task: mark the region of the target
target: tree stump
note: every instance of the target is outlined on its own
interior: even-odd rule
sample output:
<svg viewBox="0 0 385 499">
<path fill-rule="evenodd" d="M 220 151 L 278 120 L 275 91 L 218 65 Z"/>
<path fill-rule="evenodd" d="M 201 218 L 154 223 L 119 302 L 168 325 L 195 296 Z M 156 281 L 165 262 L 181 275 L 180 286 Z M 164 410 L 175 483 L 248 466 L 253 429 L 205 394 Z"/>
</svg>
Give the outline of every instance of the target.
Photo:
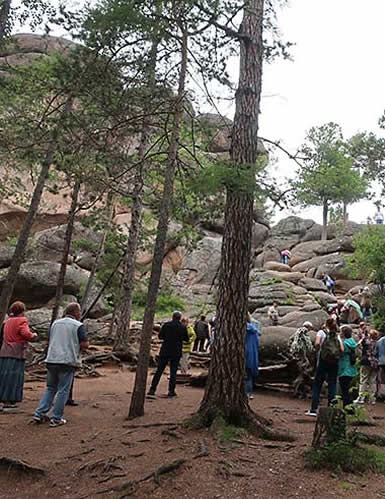
<svg viewBox="0 0 385 499">
<path fill-rule="evenodd" d="M 319 408 L 316 424 L 314 431 L 312 445 L 315 448 L 320 448 L 326 445 L 342 440 L 346 439 L 346 416 L 344 410 L 337 408 Z"/>
</svg>

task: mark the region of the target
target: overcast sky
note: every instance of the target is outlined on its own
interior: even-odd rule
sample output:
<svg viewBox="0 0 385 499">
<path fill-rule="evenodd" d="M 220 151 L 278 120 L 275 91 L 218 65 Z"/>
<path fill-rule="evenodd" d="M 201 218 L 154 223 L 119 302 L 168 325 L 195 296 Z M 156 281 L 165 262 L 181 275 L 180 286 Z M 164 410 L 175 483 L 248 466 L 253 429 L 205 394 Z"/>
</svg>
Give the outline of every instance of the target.
<svg viewBox="0 0 385 499">
<path fill-rule="evenodd" d="M 275 140 L 279 138 L 292 153 L 303 140 L 307 130 L 312 126 L 334 121 L 341 125 L 345 136 L 349 137 L 359 131 L 371 131 L 384 135 L 376 125 L 385 108 L 385 70 L 384 65 L 385 33 L 384 27 L 385 13 L 385 0 L 290 0 L 290 5 L 280 12 L 279 25 L 285 38 L 297 44 L 292 48 L 293 61 L 278 61 L 264 68 L 262 113 L 260 125 L 261 135 Z M 349 210 L 351 219 L 360 223 L 375 212 L 372 202 L 363 202 L 352 206 Z M 295 164 L 281 156 L 279 163 L 279 174 L 283 176 L 295 173 Z M 299 212 L 321 222 L 322 214 L 321 208 Z M 278 218 L 285 216 L 288 212 L 278 213 Z"/>
</svg>

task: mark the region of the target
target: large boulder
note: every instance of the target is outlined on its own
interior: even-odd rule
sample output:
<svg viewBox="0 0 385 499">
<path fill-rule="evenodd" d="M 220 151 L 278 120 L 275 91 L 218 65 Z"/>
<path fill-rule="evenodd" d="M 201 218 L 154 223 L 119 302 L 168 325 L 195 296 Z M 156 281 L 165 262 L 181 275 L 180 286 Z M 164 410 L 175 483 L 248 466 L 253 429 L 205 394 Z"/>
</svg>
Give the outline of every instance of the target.
<svg viewBox="0 0 385 499">
<path fill-rule="evenodd" d="M 296 272 L 307 272 L 313 269 L 316 272 L 319 266 L 323 264 L 331 264 L 335 265 L 344 263 L 344 256 L 338 253 L 326 254 L 328 255 L 317 256 L 310 259 L 297 264 L 292 267 L 292 270 Z"/>
<path fill-rule="evenodd" d="M 313 325 L 316 330 L 320 329 L 325 322 L 329 317 L 326 311 L 318 309 L 313 311 L 307 312 L 303 311 L 295 312 L 290 313 L 284 316 L 280 321 L 280 325 L 288 327 L 293 327 L 297 328 L 302 326 L 305 321 L 310 321 Z"/>
<path fill-rule="evenodd" d="M 305 277 L 299 281 L 299 285 L 310 291 L 322 291 L 327 292 L 327 288 L 321 280 Z"/>
<path fill-rule="evenodd" d="M 197 247 L 185 256 L 183 267 L 180 271 L 182 273 L 184 284 L 207 284 L 211 285 L 217 273 L 220 264 L 221 254 L 222 238 L 206 236 L 198 242 Z"/>
<path fill-rule="evenodd" d="M 291 267 L 288 265 L 273 261 L 268 261 L 264 263 L 264 270 L 270 271 L 285 272 L 291 272 Z"/>
<path fill-rule="evenodd" d="M 18 299 L 24 301 L 29 306 L 33 308 L 38 308 L 44 306 L 49 300 L 55 296 L 60 264 L 54 262 L 43 261 L 39 262 L 29 262 L 22 264 L 17 278 L 12 298 L 14 300 Z M 67 266 L 67 268 L 64 285 L 64 294 L 77 295 L 84 284 L 86 278 L 83 272 L 75 266 Z M 7 270 L 0 270 L 0 290 L 3 286 L 7 275 Z"/>
<path fill-rule="evenodd" d="M 265 242 L 269 235 L 269 229 L 266 225 L 259 223 L 255 222 L 253 223 L 252 232 L 252 248 L 255 249 L 259 247 Z"/>
<path fill-rule="evenodd" d="M 0 250 L 0 269 L 9 267 L 11 263 L 13 256 L 15 248 L 13 247 L 1 247 Z"/>
<path fill-rule="evenodd" d="M 61 225 L 34 233 L 28 252 L 28 257 L 32 259 L 59 262 L 61 261 L 63 249 L 64 250 L 66 225 Z M 92 230 L 88 229 L 77 221 L 74 226 L 70 252 L 77 261 L 79 255 L 80 260 L 85 257 L 85 251 L 89 256 L 95 251 L 99 244 L 102 235 Z"/>
</svg>

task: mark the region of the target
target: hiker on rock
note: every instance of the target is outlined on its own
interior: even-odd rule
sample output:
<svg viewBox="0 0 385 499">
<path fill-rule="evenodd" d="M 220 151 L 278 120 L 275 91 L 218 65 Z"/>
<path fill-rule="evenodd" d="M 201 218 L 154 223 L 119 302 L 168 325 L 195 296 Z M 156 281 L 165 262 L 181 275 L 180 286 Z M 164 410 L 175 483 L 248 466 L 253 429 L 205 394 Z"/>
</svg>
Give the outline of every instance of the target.
<svg viewBox="0 0 385 499">
<path fill-rule="evenodd" d="M 21 402 L 23 398 L 24 372 L 26 355 L 28 346 L 28 342 L 36 338 L 37 334 L 33 333 L 29 328 L 28 321 L 24 314 L 26 308 L 24 303 L 20 301 L 16 301 L 9 307 L 9 317 L 1 328 L 2 332 L 2 341 L 0 340 L 0 402 L 3 402 L 3 409 L 9 409 L 16 408 L 16 403 Z"/>
<path fill-rule="evenodd" d="M 157 387 L 161 377 L 168 363 L 170 363 L 170 373 L 168 395 L 169 399 L 177 396 L 175 391 L 177 371 L 182 354 L 182 350 L 183 342 L 189 343 L 189 338 L 187 328 L 181 321 L 182 317 L 182 313 L 176 310 L 173 314 L 171 321 L 165 323 L 161 328 L 159 334 L 159 339 L 164 341 L 159 353 L 157 370 L 153 377 L 150 389 L 147 395 L 150 398 L 154 398 Z"/>
<path fill-rule="evenodd" d="M 322 278 L 322 280 L 326 287 L 329 294 L 334 295 L 335 295 L 335 280 L 327 274 L 325 273 L 323 273 Z"/>
<path fill-rule="evenodd" d="M 384 216 L 382 212 L 381 213 L 380 208 L 378 205 L 377 211 L 374 216 L 374 220 L 377 225 L 383 225 L 384 223 Z"/>
<path fill-rule="evenodd" d="M 274 302 L 272 306 L 268 308 L 268 316 L 270 320 L 270 325 L 275 326 L 279 325 L 278 324 L 279 318 L 278 306 L 278 302 Z"/>
<path fill-rule="evenodd" d="M 352 337 L 352 330 L 349 326 L 345 325 L 341 327 L 340 333 L 340 337 L 343 343 L 344 351 L 339 361 L 338 370 L 338 375 L 342 398 L 344 408 L 352 403 L 352 398 L 350 392 L 350 387 L 354 378 L 357 374 L 356 361 L 356 353 L 357 343 Z"/>
<path fill-rule="evenodd" d="M 206 316 L 202 315 L 199 320 L 195 323 L 194 328 L 196 335 L 196 337 L 193 348 L 193 351 L 197 351 L 199 348 L 199 352 L 205 352 L 205 344 L 207 340 L 210 340 L 210 334 L 209 325 L 206 320 Z"/>
<path fill-rule="evenodd" d="M 379 364 L 377 356 L 378 354 L 377 347 L 378 333 L 375 329 L 371 329 L 369 334 L 364 334 L 357 343 L 361 350 L 361 358 L 359 396 L 354 402 L 356 404 L 364 404 L 366 398 L 372 404 L 376 404 L 377 377 Z"/>
<path fill-rule="evenodd" d="M 258 376 L 259 360 L 259 330 L 257 322 L 253 322 L 249 312 L 247 315 L 246 335 L 245 346 L 246 372 L 246 392 L 249 399 L 253 399 L 254 383 L 254 378 Z"/>
<path fill-rule="evenodd" d="M 372 314 L 372 294 L 368 286 L 365 286 L 360 292 L 358 296 L 359 296 L 359 300 L 364 321 L 368 320 Z"/>
<path fill-rule="evenodd" d="M 68 399 L 76 368 L 81 366 L 80 353 L 88 348 L 88 340 L 85 327 L 80 320 L 81 316 L 81 309 L 79 303 L 70 303 L 65 309 L 63 318 L 54 321 L 49 330 L 49 340 L 47 356 L 45 360 L 47 369 L 47 386 L 45 391 L 34 414 L 33 419 L 35 423 L 42 423 L 49 421 L 52 427 L 64 425 L 68 422 L 63 418 L 64 408 Z M 53 404 L 53 409 L 49 418 L 48 414 Z"/>
<path fill-rule="evenodd" d="M 280 254 L 281 258 L 281 263 L 287 265 L 288 265 L 291 258 L 291 252 L 287 249 L 283 249 Z"/>
<path fill-rule="evenodd" d="M 326 379 L 328 380 L 328 405 L 332 407 L 336 395 L 338 366 L 339 360 L 344 351 L 343 344 L 337 333 L 337 327 L 336 322 L 330 318 L 326 322 L 324 328 L 317 332 L 315 344 L 315 348 L 318 353 L 318 359 L 315 377 L 313 384 L 311 409 L 305 413 L 310 416 L 317 416 L 317 412 L 319 404 L 320 395 L 323 384 Z"/>
<path fill-rule="evenodd" d="M 187 374 L 188 370 L 190 369 L 189 362 L 190 355 L 192 348 L 194 342 L 196 337 L 196 334 L 193 327 L 189 322 L 188 318 L 184 317 L 181 321 L 184 326 L 186 327 L 188 335 L 189 341 L 183 343 L 182 352 L 182 357 L 180 361 L 180 366 L 182 374 Z"/>
</svg>

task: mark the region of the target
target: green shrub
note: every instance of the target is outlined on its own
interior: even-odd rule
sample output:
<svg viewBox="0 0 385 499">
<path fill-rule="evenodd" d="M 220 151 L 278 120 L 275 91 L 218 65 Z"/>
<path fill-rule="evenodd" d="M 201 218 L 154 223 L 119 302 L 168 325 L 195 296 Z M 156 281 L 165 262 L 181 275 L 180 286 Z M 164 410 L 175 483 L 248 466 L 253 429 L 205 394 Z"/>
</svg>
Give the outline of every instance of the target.
<svg viewBox="0 0 385 499">
<path fill-rule="evenodd" d="M 171 315 L 173 311 L 177 310 L 181 311 L 185 311 L 184 301 L 179 297 L 174 295 L 168 290 L 163 290 L 159 292 L 156 303 L 156 307 L 155 311 L 157 317 L 163 317 Z M 135 320 L 139 320 L 143 318 L 144 310 L 146 306 L 147 301 L 147 291 L 143 290 L 138 290 L 134 293 L 133 300 L 133 317 Z"/>
<path fill-rule="evenodd" d="M 314 470 L 329 470 L 334 472 L 361 473 L 368 471 L 377 472 L 385 472 L 385 452 L 380 451 L 356 445 L 349 440 L 343 440 L 318 449 L 312 449 L 305 453 L 305 457 L 308 467 Z"/>
</svg>

